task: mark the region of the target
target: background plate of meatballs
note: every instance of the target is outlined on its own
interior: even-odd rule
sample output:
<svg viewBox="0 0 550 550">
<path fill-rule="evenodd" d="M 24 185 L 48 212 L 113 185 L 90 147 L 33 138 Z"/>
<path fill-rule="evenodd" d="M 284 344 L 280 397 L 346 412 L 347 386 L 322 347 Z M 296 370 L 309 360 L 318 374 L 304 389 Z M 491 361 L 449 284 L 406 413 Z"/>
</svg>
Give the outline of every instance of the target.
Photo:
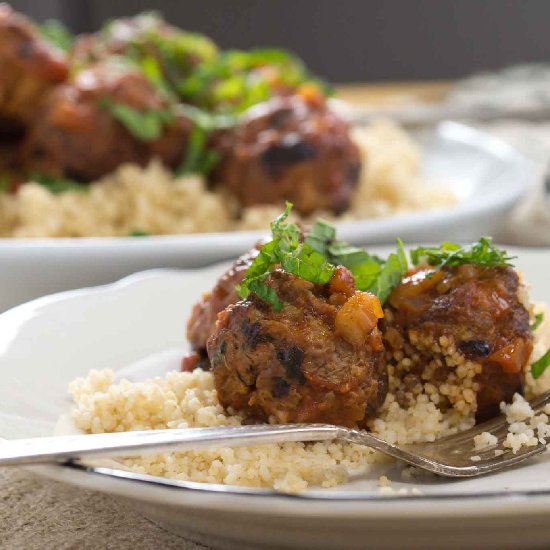
<svg viewBox="0 0 550 550">
<path fill-rule="evenodd" d="M 234 262 L 197 270 L 145 272 L 111 285 L 45 297 L 0 315 L 1 344 L 0 367 L 5 374 L 0 411 L 0 433 L 13 437 L 74 432 L 95 433 L 158 428 L 234 426 L 258 423 L 332 423 L 370 431 L 392 443 L 428 442 L 467 429 L 502 412 L 510 423 L 508 437 L 500 447 L 483 437 L 472 440 L 472 461 L 480 453 L 506 454 L 550 437 L 549 411 L 535 415 L 526 399 L 550 389 L 550 314 L 544 251 L 499 248 L 487 236 L 467 245 L 445 242 L 432 246 L 405 247 L 400 239 L 391 247 L 358 247 L 340 239 L 334 224 L 320 218 L 310 225 L 292 222 L 291 205 L 271 223 L 271 234 Z M 244 526 L 251 519 L 271 521 L 263 536 L 280 541 L 295 536 L 316 545 L 312 521 L 324 521 L 340 541 L 356 541 L 354 533 L 375 532 L 387 518 L 405 530 L 447 516 L 445 537 L 482 518 L 489 526 L 512 514 L 519 523 L 540 519 L 550 508 L 547 453 L 520 467 L 486 477 L 453 481 L 424 474 L 370 450 L 334 440 L 172 453 L 87 463 L 85 468 L 61 466 L 42 468 L 43 474 L 131 498 L 148 516 L 180 528 L 204 518 L 200 532 L 208 532 L 213 518 L 224 537 L 230 531 L 237 542 L 261 532 Z M 529 511 L 518 515 L 518 494 Z M 282 528 L 292 518 L 301 520 L 289 531 Z"/>
<path fill-rule="evenodd" d="M 528 189 L 534 172 L 526 159 L 501 142 L 470 128 L 447 122 L 421 135 L 410 134 L 386 119 L 355 127 L 331 98 L 331 87 L 315 76 L 293 55 L 280 49 L 222 50 L 206 36 L 176 28 L 154 12 L 108 22 L 94 34 L 73 36 L 55 20 L 39 26 L 5 4 L 0 6 L 0 262 L 33 273 L 40 264 L 41 278 L 22 279 L 8 269 L 0 281 L 14 287 L 13 297 L 0 305 L 2 309 L 45 292 L 108 282 L 148 266 L 194 267 L 240 254 L 256 242 L 287 199 L 294 203 L 294 217 L 308 222 L 320 215 L 337 223 L 341 236 L 353 243 L 391 242 L 396 234 L 409 241 L 432 240 L 434 233 L 443 232 L 450 238 L 472 240 L 480 234 L 497 234 L 500 219 Z M 51 272 L 62 262 L 64 270 L 63 286 Z"/>
</svg>

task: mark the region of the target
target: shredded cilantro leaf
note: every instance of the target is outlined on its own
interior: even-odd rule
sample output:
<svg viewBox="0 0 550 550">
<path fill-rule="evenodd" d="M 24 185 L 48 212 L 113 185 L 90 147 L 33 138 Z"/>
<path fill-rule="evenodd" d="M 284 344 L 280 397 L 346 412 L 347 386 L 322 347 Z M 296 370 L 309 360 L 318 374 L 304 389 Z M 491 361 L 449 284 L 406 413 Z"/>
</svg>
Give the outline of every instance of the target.
<svg viewBox="0 0 550 550">
<path fill-rule="evenodd" d="M 53 194 L 59 194 L 68 191 L 75 191 L 85 193 L 89 191 L 89 186 L 81 184 L 72 180 L 62 178 L 58 178 L 50 175 L 38 173 L 35 173 L 30 175 L 30 180 L 48 189 Z"/>
<path fill-rule="evenodd" d="M 318 220 L 304 238 L 298 225 L 286 221 L 292 209 L 292 204 L 287 203 L 285 211 L 271 223 L 272 240 L 261 247 L 258 255 L 252 263 L 237 290 L 241 298 L 246 298 L 252 292 L 271 304 L 277 312 L 283 307 L 283 303 L 267 285 L 265 279 L 275 265 L 279 265 L 286 271 L 306 280 L 319 284 L 327 284 L 331 279 L 338 264 L 348 268 L 354 276 L 356 289 L 373 292 L 384 302 L 392 290 L 402 279 L 408 267 L 402 242 L 398 239 L 398 250 L 385 261 L 370 254 L 366 250 L 336 240 L 336 228 L 325 220 Z"/>
<path fill-rule="evenodd" d="M 336 231 L 333 225 L 323 220 L 318 220 L 306 237 L 304 241 L 326 257 L 328 261 L 335 265 L 342 265 L 349 269 L 354 276 L 356 288 L 363 291 L 368 291 L 377 295 L 383 304 L 393 289 L 402 279 L 408 267 L 407 261 L 402 242 L 398 240 L 398 254 L 393 254 L 385 261 L 368 253 L 365 249 L 354 246 L 342 241 L 335 241 Z"/>
<path fill-rule="evenodd" d="M 411 250 L 410 254 L 413 265 L 418 265 L 424 263 L 436 267 L 440 269 L 446 266 L 457 266 L 467 264 L 474 264 L 489 268 L 511 266 L 511 262 L 515 257 L 509 256 L 506 251 L 496 248 L 490 237 L 481 237 L 479 241 L 470 245 L 462 246 L 455 243 L 448 242 L 444 242 L 438 247 L 421 247 Z"/>
<path fill-rule="evenodd" d="M 541 358 L 534 362 L 531 366 L 531 373 L 534 379 L 539 378 L 544 372 L 549 365 L 550 367 L 550 348 Z"/>
<path fill-rule="evenodd" d="M 220 157 L 217 151 L 207 148 L 208 132 L 203 128 L 196 125 L 191 132 L 188 143 L 187 152 L 182 164 L 176 169 L 176 175 L 179 176 L 194 173 L 208 174 L 218 161 Z"/>
<path fill-rule="evenodd" d="M 235 125 L 237 121 L 236 117 L 231 116 L 211 114 L 195 106 L 187 105 L 178 105 L 180 112 L 190 119 L 194 124 L 193 128 L 189 137 L 188 147 L 186 155 L 181 164 L 175 171 L 176 175 L 180 176 L 192 173 L 208 174 L 220 160 L 220 155 L 218 151 L 209 148 L 208 138 L 211 132 L 215 130 L 231 127 Z"/>
<path fill-rule="evenodd" d="M 386 301 L 392 291 L 402 280 L 408 268 L 408 264 L 402 241 L 398 237 L 397 242 L 397 252 L 390 254 L 382 266 L 376 278 L 367 290 L 371 292 L 377 296 L 382 304 Z"/>
<path fill-rule="evenodd" d="M 300 59 L 289 52 L 280 49 L 266 48 L 247 51 L 239 50 L 228 50 L 195 67 L 189 75 L 178 82 L 177 89 L 181 97 L 213 112 L 240 113 L 253 105 L 269 99 L 281 89 L 290 90 L 299 90 L 302 85 L 314 87 L 326 96 L 331 91 L 325 84 L 311 76 Z"/>
<path fill-rule="evenodd" d="M 336 230 L 334 226 L 322 219 L 318 219 L 312 227 L 305 238 L 305 242 L 315 250 L 321 254 L 326 254 L 328 244 L 336 239 Z"/>
<path fill-rule="evenodd" d="M 249 282 L 249 291 L 255 294 L 261 299 L 270 304 L 275 311 L 281 311 L 284 305 L 284 304 L 280 299 L 274 289 L 265 284 L 264 280 L 267 274 L 266 274 Z"/>
<path fill-rule="evenodd" d="M 542 312 L 540 313 L 535 314 L 535 319 L 533 323 L 530 328 L 533 331 L 537 330 L 539 326 L 540 326 L 544 319 L 544 315 Z"/>
<path fill-rule="evenodd" d="M 364 249 L 353 246 L 345 242 L 336 241 L 328 245 L 327 252 L 332 262 L 337 265 L 342 265 L 349 269 L 354 276 L 355 282 L 357 289 L 363 291 L 370 290 L 380 274 L 384 263 L 382 260 L 370 254 Z"/>
<path fill-rule="evenodd" d="M 164 76 L 163 72 L 158 59 L 150 55 L 147 55 L 137 62 L 139 67 L 150 82 L 168 98 L 172 98 L 172 91 Z"/>
<path fill-rule="evenodd" d="M 269 287 L 265 281 L 273 266 L 279 264 L 285 270 L 311 282 L 325 284 L 329 282 L 335 270 L 335 266 L 329 263 L 326 258 L 309 244 L 301 241 L 301 230 L 295 223 L 285 223 L 292 209 L 292 204 L 287 203 L 285 211 L 272 222 L 271 227 L 273 239 L 261 247 L 258 255 L 253 261 L 241 283 L 237 288 L 238 295 L 244 299 L 252 292 L 271 305 L 275 311 L 281 311 L 283 303 L 277 295 L 275 290 Z"/>
<path fill-rule="evenodd" d="M 74 43 L 74 37 L 64 24 L 57 20 L 50 19 L 43 22 L 40 26 L 40 32 L 49 42 L 58 48 L 65 51 L 69 51 Z"/>
<path fill-rule="evenodd" d="M 161 137 L 164 125 L 169 125 L 175 121 L 175 115 L 169 108 L 143 111 L 140 111 L 124 104 L 114 102 L 108 98 L 102 98 L 99 103 L 101 107 L 109 110 L 113 117 L 124 125 L 129 132 L 135 137 L 143 141 L 153 141 Z"/>
<path fill-rule="evenodd" d="M 137 229 L 130 231 L 128 234 L 128 236 L 133 237 L 139 237 L 150 236 L 150 233 L 147 232 L 139 229 Z"/>
<path fill-rule="evenodd" d="M 8 191 L 10 185 L 11 177 L 7 174 L 0 174 L 0 193 L 4 193 Z"/>
<path fill-rule="evenodd" d="M 281 265 L 284 270 L 308 281 L 320 284 L 325 284 L 329 282 L 334 272 L 334 266 L 328 263 L 324 256 L 319 253 L 306 243 L 301 244 L 303 245 L 298 245 L 294 251 L 289 251 L 281 255 Z"/>
</svg>

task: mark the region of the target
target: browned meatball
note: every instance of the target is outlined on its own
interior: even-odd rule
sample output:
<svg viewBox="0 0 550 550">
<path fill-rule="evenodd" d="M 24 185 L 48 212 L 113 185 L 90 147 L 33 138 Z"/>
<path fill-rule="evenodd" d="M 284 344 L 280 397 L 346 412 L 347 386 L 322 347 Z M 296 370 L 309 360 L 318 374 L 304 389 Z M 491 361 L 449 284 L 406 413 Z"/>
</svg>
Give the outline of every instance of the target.
<svg viewBox="0 0 550 550">
<path fill-rule="evenodd" d="M 235 303 L 240 299 L 235 288 L 243 279 L 254 258 L 258 255 L 258 248 L 253 249 L 237 259 L 230 268 L 222 276 L 211 291 L 204 293 L 200 301 L 193 306 L 192 313 L 187 325 L 187 337 L 193 350 L 205 350 L 207 340 L 214 331 L 218 314 L 230 305 Z"/>
<path fill-rule="evenodd" d="M 295 209 L 303 214 L 309 214 L 316 210 L 325 210 L 341 213 L 349 207 L 352 193 L 358 182 L 361 165 L 359 150 L 350 137 L 349 126 L 327 107 L 324 99 L 319 95 L 307 98 L 297 95 L 290 97 L 277 97 L 253 107 L 246 112 L 243 119 L 232 132 L 227 133 L 220 141 L 221 160 L 211 178 L 229 189 L 244 206 L 282 203 L 286 200 L 293 202 Z"/>
<path fill-rule="evenodd" d="M 442 397 L 438 404 L 442 408 L 453 406 L 460 412 L 476 411 L 477 420 L 484 420 L 498 414 L 500 401 L 510 401 L 514 393 L 522 390 L 525 369 L 532 349 L 532 336 L 529 324 L 529 316 L 518 295 L 520 285 L 517 273 L 511 267 L 485 268 L 474 265 L 464 265 L 457 267 L 446 267 L 439 271 L 420 269 L 404 279 L 389 297 L 384 324 L 384 337 L 396 370 L 402 376 L 403 384 L 398 391 L 398 397 L 406 400 L 407 392 L 415 394 L 415 388 L 438 387 Z"/>
<path fill-rule="evenodd" d="M 26 18 L 16 13 L 7 4 L 0 4 L 0 118 L 8 120 L 12 131 L 19 130 L 19 124 L 23 126 L 33 118 L 42 99 L 47 91 L 67 78 L 68 68 L 64 53 L 53 46 L 40 36 L 34 25 Z M 8 123 L 3 121 L 0 127 L 4 128 Z"/>
<path fill-rule="evenodd" d="M 220 402 L 225 406 L 241 412 L 251 420 L 274 421 L 278 423 L 301 422 L 325 422 L 348 426 L 363 425 L 365 420 L 375 412 L 384 400 L 386 392 L 386 372 L 381 334 L 376 325 L 382 313 L 378 299 L 371 294 L 355 291 L 353 276 L 344 267 L 338 267 L 329 285 L 316 285 L 279 269 L 269 274 L 265 282 L 276 291 L 284 306 L 281 311 L 275 311 L 271 306 L 254 295 L 229 307 L 220 314 L 216 329 L 206 345 Z"/>
<path fill-rule="evenodd" d="M 187 148 L 187 139 L 191 129 L 191 122 L 184 117 L 178 116 L 163 124 L 160 135 L 152 139 L 133 135 L 123 123 L 116 119 L 110 106 L 119 105 L 130 108 L 137 112 L 153 112 L 166 111 L 168 107 L 166 99 L 148 80 L 141 72 L 115 60 L 96 65 L 77 74 L 73 81 L 59 87 L 51 93 L 47 102 L 37 118 L 26 143 L 26 154 L 29 166 L 36 172 L 68 177 L 80 182 L 90 182 L 114 170 L 122 163 L 136 163 L 143 166 L 156 157 L 169 167 L 174 168 L 180 163 Z"/>
</svg>

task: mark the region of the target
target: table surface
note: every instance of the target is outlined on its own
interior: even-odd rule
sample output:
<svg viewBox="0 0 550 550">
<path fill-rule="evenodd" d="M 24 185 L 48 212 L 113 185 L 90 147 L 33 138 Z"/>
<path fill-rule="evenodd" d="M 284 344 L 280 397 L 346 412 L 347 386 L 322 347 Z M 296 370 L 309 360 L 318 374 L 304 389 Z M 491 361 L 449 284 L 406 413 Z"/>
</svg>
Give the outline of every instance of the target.
<svg viewBox="0 0 550 550">
<path fill-rule="evenodd" d="M 352 103 L 356 103 L 367 104 L 373 106 L 380 106 L 401 104 L 423 102 L 438 102 L 443 101 L 453 85 L 451 81 L 419 81 L 417 82 L 395 82 L 364 84 L 345 84 L 336 86 L 336 96 Z"/>
</svg>

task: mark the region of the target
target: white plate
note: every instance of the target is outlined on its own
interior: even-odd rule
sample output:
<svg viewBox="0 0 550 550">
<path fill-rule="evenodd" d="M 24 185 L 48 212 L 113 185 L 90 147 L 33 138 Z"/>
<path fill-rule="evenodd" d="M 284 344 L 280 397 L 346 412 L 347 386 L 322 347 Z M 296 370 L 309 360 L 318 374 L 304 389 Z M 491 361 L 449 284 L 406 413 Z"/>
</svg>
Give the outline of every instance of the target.
<svg viewBox="0 0 550 550">
<path fill-rule="evenodd" d="M 73 467 L 53 466 L 37 469 L 45 476 L 127 498 L 151 519 L 221 548 L 402 548 L 511 548 L 542 547 L 550 538 L 550 456 L 544 455 L 517 469 L 479 479 L 454 481 L 436 479 L 412 484 L 423 492 L 422 496 L 381 496 L 376 487 L 377 474 L 336 489 L 311 491 L 300 496 L 284 496 L 268 491 L 179 482 L 136 476 L 106 469 L 87 472 Z M 135 275 L 113 285 L 64 293 L 36 300 L 0 315 L 0 437 L 17 438 L 52 434 L 58 418 L 69 410 L 67 383 L 92 369 L 113 368 L 136 380 L 177 366 L 185 346 L 183 341 L 186 318 L 199 292 L 210 287 L 223 268 L 219 266 L 195 271 L 156 271 Z M 533 298 L 550 302 L 548 251 L 510 250 L 519 256 L 518 265 L 533 286 Z M 411 486 L 390 472 L 394 488 Z M 144 358 L 153 356 L 159 360 L 142 362 Z M 385 250 L 373 247 L 373 252 L 384 254 Z"/>
<path fill-rule="evenodd" d="M 473 240 L 484 234 L 498 235 L 499 227 L 505 220 L 505 215 L 534 184 L 535 174 L 533 164 L 508 145 L 489 135 L 459 124 L 447 122 L 418 136 L 423 152 L 423 173 L 426 179 L 440 185 L 450 185 L 459 198 L 458 205 L 448 209 L 338 224 L 340 238 L 358 244 L 394 242 L 396 235 L 409 242 L 432 241 L 443 237 L 454 240 Z M 0 297 L 0 312 L 21 302 L 52 292 L 111 282 L 136 271 L 159 267 L 185 268 L 202 266 L 238 255 L 248 249 L 262 236 L 262 231 L 228 233 L 128 238 L 44 239 L 21 240 L 0 239 L 0 288 L 10 289 Z"/>
</svg>

